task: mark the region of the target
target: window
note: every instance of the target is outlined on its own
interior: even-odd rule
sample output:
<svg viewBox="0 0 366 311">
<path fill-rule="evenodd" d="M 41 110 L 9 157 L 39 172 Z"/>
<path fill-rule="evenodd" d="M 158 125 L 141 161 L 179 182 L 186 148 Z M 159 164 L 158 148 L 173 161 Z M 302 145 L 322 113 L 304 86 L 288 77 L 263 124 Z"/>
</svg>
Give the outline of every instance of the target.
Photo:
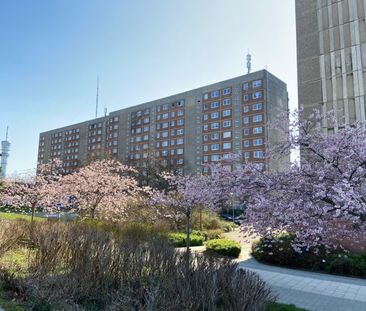
<svg viewBox="0 0 366 311">
<path fill-rule="evenodd" d="M 149 135 L 144 135 L 143 138 L 144 142 L 145 141 L 149 140 Z"/>
<path fill-rule="evenodd" d="M 263 120 L 263 116 L 261 115 L 254 115 L 253 118 L 253 122 L 257 123 L 255 122 L 261 122 Z"/>
<path fill-rule="evenodd" d="M 203 135 L 203 141 L 208 141 L 208 135 Z"/>
<path fill-rule="evenodd" d="M 219 155 L 211 155 L 211 161 L 219 161 L 220 157 L 219 159 Z"/>
<path fill-rule="evenodd" d="M 184 114 L 184 110 L 180 109 L 179 111 L 178 109 L 177 116 L 183 116 Z"/>
<path fill-rule="evenodd" d="M 248 136 L 250 132 L 249 128 L 244 128 L 243 130 L 243 134 L 246 136 Z"/>
<path fill-rule="evenodd" d="M 209 168 L 207 167 L 203 167 L 203 172 L 204 174 L 208 174 L 209 172 Z"/>
<path fill-rule="evenodd" d="M 142 129 L 141 128 L 137 128 L 136 130 L 136 134 L 138 134 L 142 132 Z"/>
<path fill-rule="evenodd" d="M 175 150 L 173 149 L 171 149 L 170 152 L 171 155 L 174 155 L 175 154 Z"/>
<path fill-rule="evenodd" d="M 183 164 L 183 159 L 181 158 L 179 159 L 177 159 L 176 164 Z"/>
<path fill-rule="evenodd" d="M 184 143 L 184 139 L 182 138 L 180 138 L 176 140 L 177 145 L 182 145 Z"/>
<path fill-rule="evenodd" d="M 208 108 L 208 104 L 204 104 L 203 106 L 203 110 L 207 110 Z"/>
<path fill-rule="evenodd" d="M 161 146 L 163 147 L 167 147 L 168 145 L 168 141 L 162 141 Z"/>
<path fill-rule="evenodd" d="M 231 138 L 231 131 L 225 131 L 227 132 L 223 132 L 223 138 Z"/>
<path fill-rule="evenodd" d="M 245 105 L 244 107 L 243 105 L 243 112 L 246 113 L 249 111 L 249 106 Z"/>
<path fill-rule="evenodd" d="M 211 98 L 215 98 L 219 97 L 219 91 L 212 91 L 211 94 Z"/>
<path fill-rule="evenodd" d="M 204 152 L 208 152 L 208 145 L 203 145 L 203 150 Z"/>
<path fill-rule="evenodd" d="M 144 132 L 148 132 L 149 130 L 149 126 L 144 126 L 143 130 Z"/>
<path fill-rule="evenodd" d="M 204 100 L 208 100 L 209 95 L 207 94 L 209 93 L 205 93 L 203 97 Z"/>
<path fill-rule="evenodd" d="M 160 146 L 160 142 L 158 142 L 160 141 L 156 142 L 156 148 L 159 148 Z"/>
<path fill-rule="evenodd" d="M 174 120 L 170 122 L 170 126 L 173 127 L 175 126 L 175 121 Z"/>
<path fill-rule="evenodd" d="M 140 154 L 135 154 L 135 159 L 140 159 L 141 155 L 140 157 Z"/>
<path fill-rule="evenodd" d="M 173 146 L 175 145 L 175 140 L 173 138 L 170 142 L 170 145 Z"/>
<path fill-rule="evenodd" d="M 136 114 L 137 117 L 140 117 L 142 115 L 142 111 L 137 111 Z"/>
<path fill-rule="evenodd" d="M 254 151 L 253 153 L 253 157 L 256 158 L 263 158 L 263 151 Z"/>
<path fill-rule="evenodd" d="M 164 122 L 163 124 L 162 122 L 162 128 L 168 128 L 169 124 L 168 122 Z"/>
<path fill-rule="evenodd" d="M 218 101 L 213 102 L 211 104 L 211 108 L 213 109 L 214 108 L 218 108 L 220 106 Z"/>
<path fill-rule="evenodd" d="M 227 98 L 222 101 L 222 105 L 227 106 L 225 105 L 230 105 L 231 103 L 231 99 L 229 98 Z"/>
<path fill-rule="evenodd" d="M 244 152 L 244 157 L 245 159 L 249 159 L 250 157 L 250 153 L 251 152 L 248 151 Z"/>
<path fill-rule="evenodd" d="M 167 119 L 169 116 L 169 114 L 168 113 L 164 113 L 162 116 L 163 119 Z"/>
<path fill-rule="evenodd" d="M 245 102 L 249 100 L 249 95 L 248 94 L 244 94 L 243 97 L 243 101 L 245 101 Z"/>
<path fill-rule="evenodd" d="M 208 124 L 204 124 L 203 127 L 203 131 L 207 131 L 208 129 Z"/>
<path fill-rule="evenodd" d="M 206 163 L 208 162 L 208 156 L 204 156 L 203 158 L 203 162 Z"/>
<path fill-rule="evenodd" d="M 162 110 L 168 110 L 169 106 L 169 104 L 166 104 L 162 105 Z"/>
<path fill-rule="evenodd" d="M 249 86 L 249 84 L 248 83 L 244 83 L 243 86 L 243 90 L 248 90 Z"/>
<path fill-rule="evenodd" d="M 225 117 L 232 115 L 231 114 L 231 110 L 229 109 L 227 110 L 223 110 L 222 112 L 222 116 Z"/>
<path fill-rule="evenodd" d="M 184 124 L 184 120 L 182 119 L 178 119 L 177 122 L 178 127 L 179 126 L 183 126 Z"/>
<path fill-rule="evenodd" d="M 178 129 L 177 131 L 177 135 L 183 135 L 184 133 L 184 129 Z"/>
<path fill-rule="evenodd" d="M 227 88 L 223 89 L 223 95 L 227 95 L 231 94 L 231 88 Z"/>
<path fill-rule="evenodd" d="M 262 81 L 261 80 L 257 80 L 252 82 L 252 87 L 255 88 L 261 87 L 262 83 Z"/>
<path fill-rule="evenodd" d="M 254 139 L 253 142 L 253 146 L 259 146 L 263 145 L 263 139 Z"/>
<path fill-rule="evenodd" d="M 211 147 L 211 151 L 218 151 L 220 149 L 220 145 L 218 144 L 212 144 Z"/>
<path fill-rule="evenodd" d="M 174 118 L 175 116 L 175 112 L 173 110 L 171 113 L 171 118 Z"/>
<path fill-rule="evenodd" d="M 244 148 L 245 147 L 249 147 L 250 145 L 250 141 L 248 140 L 244 140 L 243 143 Z"/>
<path fill-rule="evenodd" d="M 184 149 L 182 148 L 180 148 L 176 150 L 177 155 L 180 155 L 184 153 Z"/>
<path fill-rule="evenodd" d="M 163 131 L 161 134 L 161 135 L 163 138 L 167 138 L 168 136 L 168 131 Z"/>
<path fill-rule="evenodd" d="M 212 112 L 211 115 L 211 119 L 215 119 L 219 117 L 219 113 L 217 112 Z"/>
<path fill-rule="evenodd" d="M 147 118 L 144 118 L 144 122 L 145 124 L 149 123 L 149 119 L 150 121 L 149 117 L 145 117 Z"/>
<path fill-rule="evenodd" d="M 170 136 L 173 137 L 174 137 L 174 132 L 175 134 L 174 129 L 173 129 L 171 130 L 170 131 Z"/>
<path fill-rule="evenodd" d="M 263 132 L 263 128 L 261 127 L 256 127 L 254 128 L 253 129 L 253 134 L 259 134 Z"/>
<path fill-rule="evenodd" d="M 144 114 L 144 115 L 148 115 L 150 113 L 150 109 L 149 108 L 145 109 Z"/>
<path fill-rule="evenodd" d="M 263 109 L 262 108 L 262 103 L 256 103 L 252 105 L 252 110 L 255 111 Z"/>
<path fill-rule="evenodd" d="M 218 140 L 219 138 L 219 133 L 212 133 L 211 136 L 211 140 Z"/>
<path fill-rule="evenodd" d="M 157 120 L 160 120 L 161 118 L 161 114 L 158 114 L 157 116 Z"/>
<path fill-rule="evenodd" d="M 168 150 L 162 150 L 161 153 L 162 156 L 165 157 L 168 155 Z"/>
<path fill-rule="evenodd" d="M 231 126 L 231 120 L 226 120 L 228 121 L 223 121 L 223 127 L 226 128 Z"/>
<path fill-rule="evenodd" d="M 141 142 L 141 138 L 142 140 L 141 136 L 138 136 L 135 138 L 135 142 Z"/>
<path fill-rule="evenodd" d="M 231 154 L 230 153 L 227 153 L 223 154 L 223 159 L 226 160 L 232 159 L 231 158 Z"/>
<path fill-rule="evenodd" d="M 213 122 L 215 123 L 211 123 L 211 129 L 219 129 L 219 123 L 217 122 Z"/>
<path fill-rule="evenodd" d="M 252 94 L 252 98 L 254 99 L 257 99 L 262 98 L 262 92 L 255 92 Z"/>
<path fill-rule="evenodd" d="M 231 142 L 225 142 L 227 143 L 223 143 L 223 149 L 231 149 Z"/>
</svg>

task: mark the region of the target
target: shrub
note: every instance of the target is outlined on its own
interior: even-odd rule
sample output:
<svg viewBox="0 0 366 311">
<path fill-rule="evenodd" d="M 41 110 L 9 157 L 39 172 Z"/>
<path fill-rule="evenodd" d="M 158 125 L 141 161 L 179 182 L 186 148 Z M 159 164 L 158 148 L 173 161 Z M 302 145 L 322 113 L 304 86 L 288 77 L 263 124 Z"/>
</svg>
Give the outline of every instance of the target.
<svg viewBox="0 0 366 311">
<path fill-rule="evenodd" d="M 241 246 L 239 243 L 232 240 L 226 239 L 213 239 L 215 240 L 211 240 L 206 243 L 206 250 L 211 251 L 221 255 L 233 257 L 237 258 L 240 254 L 241 250 Z"/>
<path fill-rule="evenodd" d="M 184 247 L 186 246 L 187 236 L 186 238 L 186 233 L 169 233 L 168 236 L 169 241 L 176 247 Z M 191 233 L 190 236 L 190 246 L 201 246 L 203 245 L 204 237 L 200 234 Z"/>
<path fill-rule="evenodd" d="M 16 297 L 24 297 L 27 310 L 148 310 L 193 310 L 264 310 L 266 305 L 274 300 L 270 290 L 254 272 L 239 270 L 237 264 L 227 259 L 218 259 L 207 255 L 192 254 L 187 259 L 187 254 L 175 251 L 167 240 L 155 238 L 142 242 L 132 239 L 116 239 L 108 232 L 100 229 L 71 224 L 50 223 L 35 227 L 34 242 L 35 246 L 35 255 L 27 275 L 17 276 L 15 281 L 11 280 Z"/>
<path fill-rule="evenodd" d="M 206 240 L 219 239 L 220 239 L 223 232 L 223 230 L 219 229 L 213 229 L 211 230 L 207 230 L 203 232 L 203 234 Z"/>
<path fill-rule="evenodd" d="M 335 250 L 328 254 L 323 246 L 317 249 L 302 249 L 301 253 L 295 252 L 291 244 L 293 237 L 290 235 L 284 235 L 273 239 L 263 238 L 257 243 L 253 244 L 252 249 L 252 253 L 253 257 L 260 261 L 275 265 L 307 269 L 315 271 L 319 270 L 337 274 L 348 275 L 362 277 L 366 277 L 366 253 L 353 253 Z"/>
</svg>

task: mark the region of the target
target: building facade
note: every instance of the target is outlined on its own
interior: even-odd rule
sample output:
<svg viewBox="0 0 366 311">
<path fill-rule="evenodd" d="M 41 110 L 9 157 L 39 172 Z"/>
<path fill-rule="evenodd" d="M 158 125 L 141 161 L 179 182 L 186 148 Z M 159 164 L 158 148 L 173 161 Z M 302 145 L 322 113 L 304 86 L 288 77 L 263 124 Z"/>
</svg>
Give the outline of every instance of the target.
<svg viewBox="0 0 366 311">
<path fill-rule="evenodd" d="M 297 45 L 299 105 L 302 105 L 307 113 L 315 108 L 323 112 L 334 111 L 337 120 L 335 124 L 323 124 L 331 132 L 356 121 L 365 121 L 366 117 L 365 97 L 366 83 L 366 24 L 365 20 L 366 0 L 296 0 Z"/>
<path fill-rule="evenodd" d="M 207 172 L 206 164 L 227 158 L 231 153 L 240 153 L 242 157 L 271 169 L 276 169 L 288 164 L 290 159 L 285 159 L 271 163 L 265 163 L 264 156 L 267 149 L 282 137 L 265 127 L 268 122 L 275 122 L 279 112 L 288 111 L 288 97 L 286 84 L 267 71 L 263 70 L 242 76 L 132 107 L 112 112 L 107 116 L 49 131 L 40 134 L 39 142 L 38 163 L 46 162 L 54 158 L 62 159 L 66 172 L 71 172 L 84 164 L 89 160 L 99 157 L 112 156 L 123 162 L 137 167 L 143 165 L 148 160 L 154 158 L 166 166 L 173 166 L 178 172 L 185 173 Z"/>
</svg>

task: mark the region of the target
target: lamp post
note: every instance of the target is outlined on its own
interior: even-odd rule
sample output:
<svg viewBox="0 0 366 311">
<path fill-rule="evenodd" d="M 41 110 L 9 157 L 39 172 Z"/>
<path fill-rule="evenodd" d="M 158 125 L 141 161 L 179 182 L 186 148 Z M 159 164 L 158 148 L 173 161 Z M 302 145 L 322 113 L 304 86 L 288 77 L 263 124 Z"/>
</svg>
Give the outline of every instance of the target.
<svg viewBox="0 0 366 311">
<path fill-rule="evenodd" d="M 235 218 L 234 220 L 235 216 L 234 206 L 233 195 L 234 195 L 231 191 L 230 196 L 231 200 L 229 201 L 231 201 L 232 213 L 232 220 L 234 224 L 235 222 Z"/>
</svg>

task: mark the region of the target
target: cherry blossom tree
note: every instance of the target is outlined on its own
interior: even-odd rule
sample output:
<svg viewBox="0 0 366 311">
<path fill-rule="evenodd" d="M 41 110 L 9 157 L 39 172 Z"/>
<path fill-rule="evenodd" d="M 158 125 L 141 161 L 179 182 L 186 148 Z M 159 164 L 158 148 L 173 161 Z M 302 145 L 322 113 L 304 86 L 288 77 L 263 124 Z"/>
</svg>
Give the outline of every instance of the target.
<svg viewBox="0 0 366 311">
<path fill-rule="evenodd" d="M 61 178 L 62 170 L 61 162 L 58 160 L 54 160 L 45 164 L 39 164 L 36 172 L 29 172 L 16 178 L 10 179 L 6 179 L 4 182 L 3 188 L 0 193 L 0 203 L 4 206 L 9 206 L 27 213 L 30 212 L 31 216 L 31 221 L 33 222 L 36 209 L 44 210 L 47 209 L 53 209 L 59 198 L 58 183 Z"/>
<path fill-rule="evenodd" d="M 131 175 L 135 170 L 115 160 L 99 160 L 92 163 L 71 174 L 65 175 L 62 179 L 60 185 L 60 190 L 63 194 L 65 204 L 71 206 L 74 211 L 82 218 L 117 220 L 125 215 L 124 213 L 127 200 L 131 197 L 138 194 L 142 189 L 138 187 L 136 180 Z"/>
</svg>

